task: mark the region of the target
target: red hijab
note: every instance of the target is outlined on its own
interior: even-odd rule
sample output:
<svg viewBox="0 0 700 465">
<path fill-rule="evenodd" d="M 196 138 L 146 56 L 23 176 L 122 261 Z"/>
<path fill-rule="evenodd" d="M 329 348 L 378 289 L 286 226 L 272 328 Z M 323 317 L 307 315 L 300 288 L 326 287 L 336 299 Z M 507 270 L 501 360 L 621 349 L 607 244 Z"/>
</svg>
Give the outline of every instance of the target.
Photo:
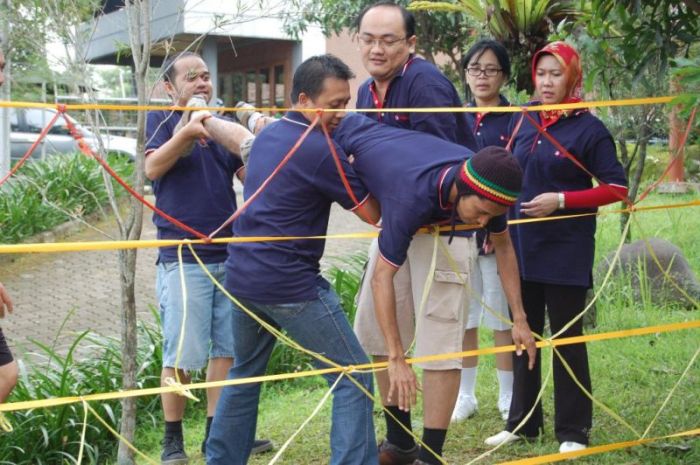
<svg viewBox="0 0 700 465">
<path fill-rule="evenodd" d="M 559 103 L 574 103 L 581 102 L 582 84 L 583 79 L 580 57 L 575 48 L 561 41 L 557 41 L 549 44 L 535 53 L 532 62 L 532 75 L 533 83 L 536 83 L 537 78 L 536 73 L 536 67 L 540 58 L 544 55 L 551 55 L 555 57 L 562 67 L 566 78 L 566 82 L 567 90 L 565 98 Z M 545 127 L 554 124 L 560 117 L 565 117 L 585 111 L 585 109 L 578 109 L 574 110 L 552 110 L 539 112 Z"/>
</svg>

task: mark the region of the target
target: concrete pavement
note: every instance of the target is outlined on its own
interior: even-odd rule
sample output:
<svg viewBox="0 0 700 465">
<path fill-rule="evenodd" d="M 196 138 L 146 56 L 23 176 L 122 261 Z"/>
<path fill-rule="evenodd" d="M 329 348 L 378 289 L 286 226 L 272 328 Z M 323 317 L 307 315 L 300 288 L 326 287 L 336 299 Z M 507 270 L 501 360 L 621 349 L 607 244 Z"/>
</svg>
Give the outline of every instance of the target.
<svg viewBox="0 0 700 465">
<path fill-rule="evenodd" d="M 16 355 L 21 357 L 23 352 L 34 350 L 31 339 L 63 349 L 74 340 L 76 334 L 88 330 L 107 336 L 119 336 L 121 303 L 117 255 L 116 251 L 100 252 L 77 252 L 50 254 L 29 254 L 18 256 L 13 262 L 0 264 L 0 282 L 4 283 L 15 303 L 15 313 L 0 322 L 4 332 Z M 136 295 L 138 318 L 153 321 L 152 310 L 157 308 L 155 293 L 155 263 L 158 252 L 154 249 L 140 249 L 138 253 L 136 277 Z M 334 205 L 329 226 L 329 234 L 355 232 L 372 230 L 371 226 L 364 224 L 355 216 Z M 327 241 L 324 262 L 331 257 L 342 257 L 367 250 L 370 241 L 366 239 L 338 239 Z M 87 228 L 60 241 L 88 241 L 107 240 L 107 236 Z M 145 211 L 142 239 L 154 239 L 156 234 L 151 219 L 151 211 Z M 95 226 L 116 237 L 114 219 L 99 221 Z"/>
</svg>

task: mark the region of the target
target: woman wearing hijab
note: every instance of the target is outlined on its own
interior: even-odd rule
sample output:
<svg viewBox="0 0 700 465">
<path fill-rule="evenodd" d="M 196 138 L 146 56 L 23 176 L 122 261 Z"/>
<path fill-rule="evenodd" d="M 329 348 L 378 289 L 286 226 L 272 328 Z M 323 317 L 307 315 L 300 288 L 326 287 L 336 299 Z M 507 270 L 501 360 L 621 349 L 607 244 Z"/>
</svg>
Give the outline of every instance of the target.
<svg viewBox="0 0 700 465">
<path fill-rule="evenodd" d="M 522 194 L 509 214 L 512 220 L 597 212 L 598 207 L 626 198 L 627 191 L 624 171 L 616 156 L 615 142 L 602 122 L 584 108 L 569 110 L 554 110 L 528 113 L 537 124 L 524 115 L 520 129 L 514 127 L 513 154 L 518 160 L 524 173 Z M 581 318 L 568 325 L 584 309 L 587 290 L 592 286 L 592 269 L 594 256 L 596 221 L 595 214 L 582 217 L 521 224 L 511 228 L 520 271 L 523 301 L 529 325 L 535 333 L 543 334 L 546 308 L 552 335 L 563 338 L 583 335 Z M 555 42 L 547 45 L 533 56 L 532 73 L 538 100 L 531 105 L 543 105 L 580 102 L 582 78 L 580 59 L 576 49 L 562 42 Z M 555 433 L 560 445 L 560 453 L 587 448 L 592 420 L 592 402 L 565 369 L 556 355 L 553 362 L 555 414 Z M 514 375 L 513 397 L 505 430 L 485 440 L 491 446 L 539 436 L 543 428 L 542 404 L 535 401 L 541 388 L 540 354 L 538 350 L 535 368 L 530 371 L 517 357 L 513 357 Z M 580 384 L 590 393 L 591 383 L 585 343 L 562 346 L 558 349 Z M 534 406 L 534 411 L 528 420 L 513 434 Z M 558 144 L 552 142 L 540 130 L 552 137 Z M 598 185 L 593 187 L 594 178 Z"/>
<path fill-rule="evenodd" d="M 497 270 L 495 254 L 483 231 L 477 231 L 478 257 L 471 275 L 471 286 L 475 296 L 471 299 L 463 343 L 463 350 L 473 350 L 478 348 L 478 329 L 481 325 L 494 331 L 495 346 L 512 345 L 508 305 Z M 501 88 L 507 81 L 510 75 L 510 60 L 507 51 L 503 45 L 493 40 L 480 40 L 469 49 L 462 60 L 462 66 L 466 72 L 467 94 L 472 97 L 468 105 L 472 107 L 487 107 L 510 106 L 509 102 L 500 94 Z M 496 112 L 466 113 L 467 122 L 480 150 L 488 146 L 505 147 L 508 141 L 509 127 L 512 113 Z M 478 357 L 464 357 L 461 373 L 460 391 L 452 417 L 453 422 L 464 420 L 476 413 L 478 402 L 475 393 Z M 512 396 L 513 374 L 510 353 L 498 353 L 496 357 L 497 378 L 499 386 L 498 409 L 503 419 L 507 419 Z"/>
</svg>

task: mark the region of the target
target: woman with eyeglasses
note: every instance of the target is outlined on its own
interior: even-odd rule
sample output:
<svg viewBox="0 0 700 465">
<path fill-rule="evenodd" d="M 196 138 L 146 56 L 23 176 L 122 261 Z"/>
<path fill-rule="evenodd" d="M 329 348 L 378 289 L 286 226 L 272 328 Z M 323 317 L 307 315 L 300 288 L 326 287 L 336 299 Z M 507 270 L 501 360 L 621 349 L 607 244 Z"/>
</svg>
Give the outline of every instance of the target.
<svg viewBox="0 0 700 465">
<path fill-rule="evenodd" d="M 524 173 L 522 193 L 510 213 L 510 220 L 580 214 L 588 215 L 552 221 L 523 223 L 510 228 L 520 269 L 522 296 L 530 328 L 537 334 L 543 334 L 546 309 L 552 335 L 558 338 L 581 336 L 583 331 L 582 320 L 576 318 L 584 309 L 587 290 L 592 286 L 592 269 L 594 256 L 597 207 L 626 198 L 627 193 L 625 173 L 617 158 L 615 143 L 605 125 L 586 108 L 572 109 L 551 109 L 529 113 L 514 136 L 513 153 L 518 160 Z M 560 444 L 559 452 L 575 451 L 587 448 L 592 421 L 592 401 L 579 385 L 591 393 L 591 384 L 586 346 L 582 343 L 557 347 L 558 351 L 575 376 L 575 381 L 557 356 L 553 356 L 554 406 L 555 435 Z M 535 54 L 532 63 L 532 73 L 537 99 L 531 105 L 544 105 L 581 102 L 582 70 L 578 52 L 566 43 L 554 41 Z M 543 429 L 543 416 L 541 404 L 537 399 L 541 386 L 540 354 L 538 350 L 535 368 L 531 370 L 517 357 L 513 357 L 514 377 L 513 397 L 505 430 L 485 440 L 491 446 L 539 436 Z M 533 414 L 524 421 L 531 409 Z M 592 187 L 594 178 L 598 187 Z"/>
<path fill-rule="evenodd" d="M 478 328 L 482 325 L 493 330 L 495 346 L 512 345 L 510 319 L 507 301 L 498 275 L 495 255 L 483 232 L 479 231 L 477 235 L 478 258 L 472 271 L 470 284 L 473 294 L 463 340 L 463 350 L 473 350 L 478 348 Z M 510 60 L 507 51 L 503 45 L 493 40 L 481 40 L 472 46 L 461 60 L 466 74 L 468 107 L 487 107 L 510 106 L 509 102 L 499 92 L 510 76 Z M 466 114 L 468 127 L 474 136 L 479 149 L 489 146 L 505 147 L 508 141 L 508 130 L 512 113 L 486 112 L 470 113 Z M 453 422 L 461 421 L 473 415 L 479 407 L 475 392 L 478 356 L 463 358 L 459 396 L 451 418 Z M 503 419 L 507 418 L 512 395 L 513 375 L 511 353 L 496 354 L 496 363 L 499 392 L 497 405 Z"/>
</svg>

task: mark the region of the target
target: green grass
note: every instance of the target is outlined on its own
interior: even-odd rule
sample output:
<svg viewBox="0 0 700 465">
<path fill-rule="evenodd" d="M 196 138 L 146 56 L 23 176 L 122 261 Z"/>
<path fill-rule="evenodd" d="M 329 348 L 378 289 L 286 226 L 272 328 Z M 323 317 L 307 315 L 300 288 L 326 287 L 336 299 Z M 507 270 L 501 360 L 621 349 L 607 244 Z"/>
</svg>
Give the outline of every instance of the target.
<svg viewBox="0 0 700 465">
<path fill-rule="evenodd" d="M 588 344 L 594 395 L 638 431 L 643 433 L 699 346 L 696 330 L 598 342 Z M 325 386 L 319 378 L 289 383 L 268 383 L 263 391 L 258 428 L 258 436 L 272 439 L 278 447 L 285 442 L 310 414 L 325 392 Z M 477 393 L 481 408 L 473 418 L 451 427 L 445 449 L 445 457 L 449 463 L 459 464 L 466 463 L 489 449 L 482 444 L 484 438 L 503 428 L 497 409 L 497 384 L 492 357 L 481 357 Z M 654 447 L 637 447 L 581 459 L 576 463 L 613 465 L 624 464 L 663 464 L 700 463 L 700 440 L 696 439 L 665 440 Z M 700 372 L 697 363 L 684 379 L 650 431 L 647 437 L 655 437 L 696 428 L 700 422 L 700 408 L 697 397 L 700 387 Z M 279 463 L 290 464 L 327 463 L 329 455 L 330 403 L 309 424 L 291 445 Z M 619 309 L 604 308 L 599 314 L 598 332 L 697 319 L 698 312 L 677 311 L 661 312 L 656 309 Z M 538 442 L 515 445 L 484 459 L 480 463 L 494 463 L 557 452 L 558 444 L 553 433 L 552 389 L 551 383 L 544 396 L 545 434 Z M 598 445 L 634 439 L 635 435 L 601 409 L 595 406 L 591 444 Z M 204 418 L 200 411 L 186 420 L 188 451 L 194 465 L 205 464 L 198 451 L 203 435 Z M 161 433 L 159 429 L 139 436 L 138 447 L 154 458 L 158 456 Z M 377 408 L 375 419 L 378 439 L 383 436 L 384 426 L 382 413 Z M 420 434 L 422 412 L 419 404 L 413 416 L 414 430 Z M 270 462 L 271 454 L 251 458 L 250 465 L 260 465 Z M 482 331 L 481 347 L 493 345 L 488 331 Z M 686 452 L 681 451 L 685 447 L 691 448 Z"/>
</svg>

